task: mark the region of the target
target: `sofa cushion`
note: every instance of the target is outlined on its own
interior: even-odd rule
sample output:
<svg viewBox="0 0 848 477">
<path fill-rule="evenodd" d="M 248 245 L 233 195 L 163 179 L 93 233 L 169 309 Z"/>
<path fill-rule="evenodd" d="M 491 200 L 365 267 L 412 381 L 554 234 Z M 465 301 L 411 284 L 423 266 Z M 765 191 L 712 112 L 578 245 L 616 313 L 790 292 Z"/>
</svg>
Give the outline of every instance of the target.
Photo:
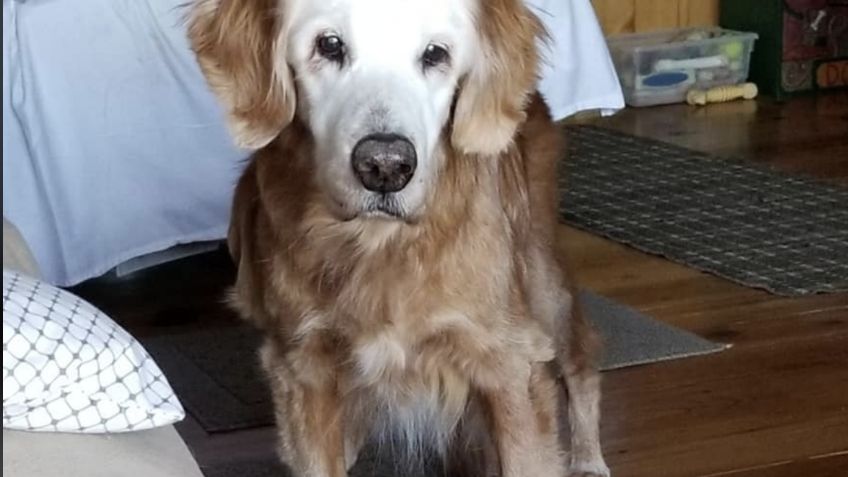
<svg viewBox="0 0 848 477">
<path fill-rule="evenodd" d="M 17 228 L 4 217 L 3 222 L 3 266 L 6 268 L 19 271 L 36 278 L 40 278 L 40 274 L 39 269 L 30 249 Z"/>
<path fill-rule="evenodd" d="M 3 430 L 3 476 L 16 477 L 202 477 L 199 467 L 172 425 L 159 428 L 129 433 L 92 435 L 85 434 L 41 433 Z"/>
</svg>

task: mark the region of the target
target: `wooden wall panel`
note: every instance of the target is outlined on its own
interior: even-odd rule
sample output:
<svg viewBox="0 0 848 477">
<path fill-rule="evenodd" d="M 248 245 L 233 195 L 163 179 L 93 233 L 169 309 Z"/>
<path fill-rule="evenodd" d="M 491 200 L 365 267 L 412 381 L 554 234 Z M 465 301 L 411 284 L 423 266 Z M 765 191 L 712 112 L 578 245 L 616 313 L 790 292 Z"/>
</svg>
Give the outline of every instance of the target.
<svg viewBox="0 0 848 477">
<path fill-rule="evenodd" d="M 718 0 L 681 0 L 679 6 L 679 24 L 682 26 L 712 26 L 718 24 L 719 14 L 719 4 Z"/>
<path fill-rule="evenodd" d="M 635 31 L 635 0 L 594 0 L 592 2 L 602 28 L 606 35 L 612 35 L 624 33 L 629 33 Z"/>
<path fill-rule="evenodd" d="M 679 18 L 679 0 L 635 0 L 635 21 L 634 23 L 636 32 L 646 32 L 677 27 Z"/>
<path fill-rule="evenodd" d="M 591 0 L 605 34 L 610 35 L 637 32 L 648 32 L 662 29 L 693 26 L 709 26 L 718 24 L 719 0 Z"/>
</svg>

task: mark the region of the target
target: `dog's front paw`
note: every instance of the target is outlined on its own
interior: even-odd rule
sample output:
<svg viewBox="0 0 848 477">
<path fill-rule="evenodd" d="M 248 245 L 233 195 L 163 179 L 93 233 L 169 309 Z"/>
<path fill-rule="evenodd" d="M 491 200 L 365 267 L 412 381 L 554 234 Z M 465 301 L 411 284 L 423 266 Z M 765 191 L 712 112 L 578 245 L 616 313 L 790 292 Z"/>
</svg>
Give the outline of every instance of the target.
<svg viewBox="0 0 848 477">
<path fill-rule="evenodd" d="M 598 462 L 573 463 L 568 470 L 567 477 L 610 477 L 610 473 L 609 469 L 603 461 Z"/>
<path fill-rule="evenodd" d="M 601 473 L 590 471 L 572 471 L 574 470 L 568 472 L 568 477 L 609 477 L 609 473 Z"/>
</svg>

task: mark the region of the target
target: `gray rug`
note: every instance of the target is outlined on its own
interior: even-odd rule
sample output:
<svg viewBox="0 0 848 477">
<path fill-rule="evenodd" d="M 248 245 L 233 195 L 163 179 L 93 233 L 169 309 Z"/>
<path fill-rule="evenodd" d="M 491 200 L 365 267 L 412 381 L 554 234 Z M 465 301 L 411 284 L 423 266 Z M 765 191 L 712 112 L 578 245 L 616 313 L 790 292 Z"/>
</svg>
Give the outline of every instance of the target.
<svg viewBox="0 0 848 477">
<path fill-rule="evenodd" d="M 848 290 L 848 188 L 784 174 L 754 164 L 722 159 L 669 144 L 592 126 L 567 126 L 570 154 L 561 175 L 562 188 L 561 209 L 566 221 L 593 233 L 748 286 L 766 289 L 778 295 L 792 296 Z"/>
<path fill-rule="evenodd" d="M 356 465 L 350 470 L 349 477 L 448 477 L 442 465 L 435 458 L 423 460 L 415 463 L 411 462 L 399 463 L 393 457 L 389 449 L 380 450 L 373 446 L 366 446 L 362 455 L 358 456 Z M 295 477 L 290 469 L 274 456 L 270 456 L 266 458 L 238 461 L 222 464 L 200 467 L 205 477 Z"/>
<path fill-rule="evenodd" d="M 601 370 L 609 370 L 712 353 L 726 349 L 729 345 L 711 342 L 687 331 L 653 319 L 631 308 L 599 295 L 584 290 L 580 295 L 585 314 L 600 334 L 604 342 L 604 353 L 601 363 Z"/>
<path fill-rule="evenodd" d="M 187 410 L 208 433 L 223 432 L 274 424 L 269 392 L 258 368 L 256 353 L 260 340 L 259 334 L 247 325 L 236 327 L 144 339 L 144 344 L 163 371 Z M 724 345 L 713 343 L 687 332 L 652 319 L 630 308 L 589 292 L 582 292 L 581 298 L 587 317 L 593 322 L 605 341 L 605 353 L 602 363 L 603 369 L 612 369 L 715 352 L 724 349 Z"/>
</svg>

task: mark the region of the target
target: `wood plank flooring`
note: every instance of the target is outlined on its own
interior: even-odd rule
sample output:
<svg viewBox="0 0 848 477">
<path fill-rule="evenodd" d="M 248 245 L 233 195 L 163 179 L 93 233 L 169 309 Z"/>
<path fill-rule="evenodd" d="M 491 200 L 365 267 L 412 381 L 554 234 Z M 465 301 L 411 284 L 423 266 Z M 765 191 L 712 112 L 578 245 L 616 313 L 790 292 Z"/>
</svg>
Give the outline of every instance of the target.
<svg viewBox="0 0 848 477">
<path fill-rule="evenodd" d="M 733 348 L 718 354 L 609 372 L 605 374 L 602 434 L 609 464 L 617 477 L 668 476 L 848 476 L 848 293 L 786 299 L 745 287 L 562 225 L 559 246 L 570 259 L 581 284 L 645 312 L 654 317 L 712 339 L 733 344 Z M 591 122 L 630 133 L 651 137 L 698 150 L 766 163 L 776 168 L 848 184 L 848 95 L 799 98 L 783 104 L 765 100 L 724 104 L 701 109 L 680 105 L 643 109 L 629 109 L 611 118 L 596 119 Z"/>
<path fill-rule="evenodd" d="M 719 476 L 748 477 L 848 477 L 848 293 L 787 299 L 747 288 L 566 226 L 560 226 L 559 251 L 568 256 L 580 284 L 643 311 L 660 320 L 734 346 L 717 354 L 607 372 L 604 376 L 602 442 L 615 477 L 696 477 Z M 589 121 L 618 130 L 663 140 L 694 149 L 766 163 L 783 170 L 848 184 L 848 94 L 839 93 L 778 103 L 765 99 L 695 109 L 683 105 L 627 110 L 614 117 Z M 232 268 L 224 253 L 212 253 L 139 273 L 130 279 L 86 284 L 75 289 L 116 317 L 136 334 L 145 335 L 228 323 L 234 316 L 220 304 L 223 288 L 232 281 Z M 190 421 L 179 428 L 202 465 L 230 458 L 259 458 L 273 451 L 273 429 L 267 428 L 211 437 Z"/>
</svg>

